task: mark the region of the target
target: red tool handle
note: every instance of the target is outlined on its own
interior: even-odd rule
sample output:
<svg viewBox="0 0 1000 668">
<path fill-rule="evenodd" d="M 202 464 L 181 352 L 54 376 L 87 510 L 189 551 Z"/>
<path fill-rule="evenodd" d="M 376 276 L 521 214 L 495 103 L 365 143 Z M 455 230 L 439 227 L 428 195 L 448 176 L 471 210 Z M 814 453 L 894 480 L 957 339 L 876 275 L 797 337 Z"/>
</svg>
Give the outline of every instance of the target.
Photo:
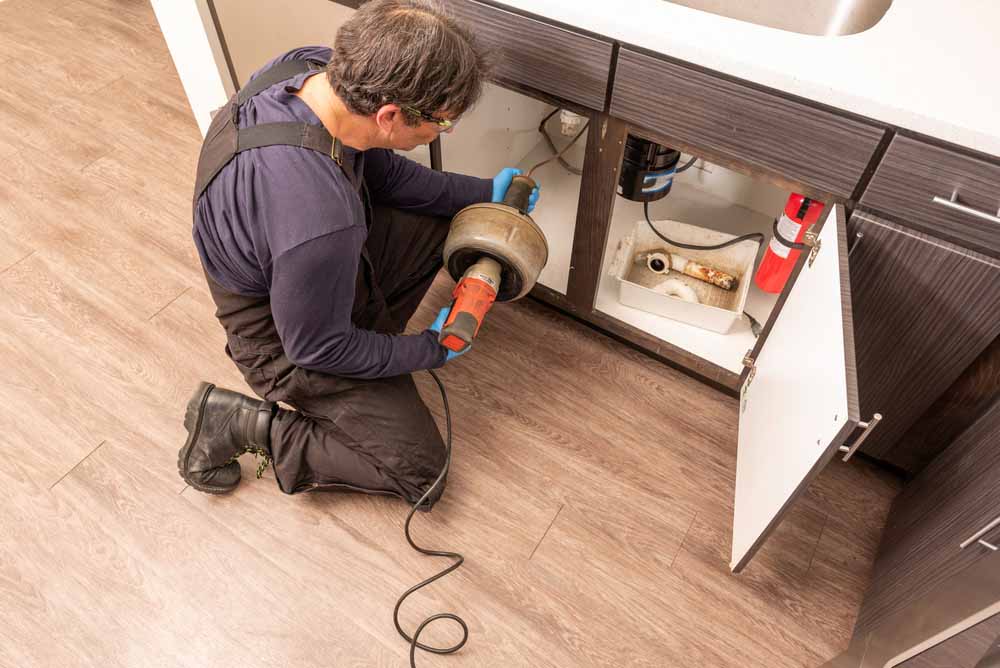
<svg viewBox="0 0 1000 668">
<path fill-rule="evenodd" d="M 456 286 L 453 292 L 453 300 L 451 310 L 439 336 L 439 342 L 453 352 L 462 352 L 467 348 L 478 333 L 486 314 L 494 302 L 497 294 L 496 289 L 486 281 L 466 275 Z"/>
</svg>

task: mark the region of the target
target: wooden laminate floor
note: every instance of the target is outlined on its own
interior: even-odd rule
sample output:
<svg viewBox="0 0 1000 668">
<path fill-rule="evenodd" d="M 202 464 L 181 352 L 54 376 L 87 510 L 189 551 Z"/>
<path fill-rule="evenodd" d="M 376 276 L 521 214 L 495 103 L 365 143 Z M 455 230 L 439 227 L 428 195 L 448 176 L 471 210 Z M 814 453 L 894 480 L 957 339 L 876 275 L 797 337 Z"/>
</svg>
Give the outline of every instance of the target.
<svg viewBox="0 0 1000 668">
<path fill-rule="evenodd" d="M 185 401 L 201 378 L 236 389 L 246 387 L 227 357 L 190 237 L 190 197 L 200 137 L 151 9 L 140 0 L 0 0 L 0 587 L 0 666 L 404 666 L 409 650 L 392 629 L 391 610 L 398 593 L 443 565 L 409 550 L 400 531 L 406 507 L 393 499 L 350 495 L 282 495 L 269 472 L 258 482 L 244 461 L 244 482 L 234 494 L 216 499 L 186 488 L 175 472 Z M 449 489 L 439 507 L 414 521 L 418 541 L 466 553 L 466 567 L 410 601 L 403 614 L 409 628 L 434 611 L 455 610 L 468 620 L 472 639 L 458 656 L 421 656 L 420 666 L 576 666 L 813 667 L 845 648 L 896 482 L 858 463 L 831 465 L 742 576 L 728 574 L 737 402 L 530 301 L 496 308 L 474 351 L 442 370 L 455 418 L 455 454 Z M 413 322 L 422 328 L 448 296 L 443 276 Z M 452 626 L 429 629 L 426 640 L 441 643 L 457 637 Z M 437 417 L 441 405 L 428 378 L 418 379 Z"/>
</svg>

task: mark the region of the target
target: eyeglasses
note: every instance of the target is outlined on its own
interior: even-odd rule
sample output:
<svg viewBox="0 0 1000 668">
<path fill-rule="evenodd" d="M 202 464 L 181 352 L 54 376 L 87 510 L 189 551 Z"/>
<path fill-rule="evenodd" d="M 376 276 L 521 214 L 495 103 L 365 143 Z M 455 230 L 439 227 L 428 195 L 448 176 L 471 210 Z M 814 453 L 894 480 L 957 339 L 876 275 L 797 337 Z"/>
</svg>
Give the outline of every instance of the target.
<svg viewBox="0 0 1000 668">
<path fill-rule="evenodd" d="M 401 108 L 410 113 L 424 120 L 434 123 L 443 130 L 447 130 L 453 128 L 457 122 L 446 119 L 439 119 L 428 113 L 419 110 L 411 106 L 405 105 L 401 105 Z"/>
</svg>

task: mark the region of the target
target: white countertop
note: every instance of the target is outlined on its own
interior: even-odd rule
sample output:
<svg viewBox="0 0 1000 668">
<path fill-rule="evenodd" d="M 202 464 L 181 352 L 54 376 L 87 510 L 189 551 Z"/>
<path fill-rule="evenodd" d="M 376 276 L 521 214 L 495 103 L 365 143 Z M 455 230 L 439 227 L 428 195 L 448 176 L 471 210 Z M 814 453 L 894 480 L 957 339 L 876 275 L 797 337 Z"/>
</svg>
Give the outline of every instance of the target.
<svg viewBox="0 0 1000 668">
<path fill-rule="evenodd" d="M 873 28 L 855 35 L 826 37 L 798 34 L 748 23 L 676 5 L 666 0 L 630 0 L 624 3 L 588 0 L 501 0 L 507 6 L 706 67 L 796 95 L 1000 157 L 1000 1 L 991 0 L 895 0 L 884 17 Z"/>
</svg>

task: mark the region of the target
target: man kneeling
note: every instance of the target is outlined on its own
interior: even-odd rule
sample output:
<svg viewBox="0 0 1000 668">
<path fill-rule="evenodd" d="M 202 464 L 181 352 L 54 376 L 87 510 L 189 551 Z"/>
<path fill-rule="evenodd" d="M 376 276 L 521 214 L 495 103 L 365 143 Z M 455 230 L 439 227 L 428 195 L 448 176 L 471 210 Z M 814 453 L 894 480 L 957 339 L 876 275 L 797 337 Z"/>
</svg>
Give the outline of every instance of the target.
<svg viewBox="0 0 1000 668">
<path fill-rule="evenodd" d="M 188 485 L 206 493 L 226 493 L 237 487 L 242 472 L 236 458 L 247 452 L 261 457 L 258 476 L 270 460 L 282 492 L 342 489 L 397 496 L 413 503 L 421 497 L 445 464 L 442 438 L 410 375 L 414 371 L 439 367 L 455 355 L 436 341 L 448 307 L 429 329 L 414 335 L 401 335 L 442 265 L 441 253 L 452 215 L 471 203 L 502 200 L 516 170 L 507 168 L 491 180 L 433 171 L 395 154 L 391 149 L 410 150 L 454 129 L 459 117 L 478 100 L 487 72 L 485 56 L 468 29 L 426 0 L 377 0 L 364 4 L 339 30 L 333 48 L 305 47 L 283 54 L 261 69 L 215 117 L 202 148 L 195 192 L 193 235 L 227 341 L 227 352 L 262 401 L 202 382 L 188 404 L 185 422 L 189 435 L 179 453 L 178 470 Z M 439 499 L 443 486 L 425 501 L 425 510 Z M 296 410 L 279 408 L 280 400 Z"/>
</svg>

